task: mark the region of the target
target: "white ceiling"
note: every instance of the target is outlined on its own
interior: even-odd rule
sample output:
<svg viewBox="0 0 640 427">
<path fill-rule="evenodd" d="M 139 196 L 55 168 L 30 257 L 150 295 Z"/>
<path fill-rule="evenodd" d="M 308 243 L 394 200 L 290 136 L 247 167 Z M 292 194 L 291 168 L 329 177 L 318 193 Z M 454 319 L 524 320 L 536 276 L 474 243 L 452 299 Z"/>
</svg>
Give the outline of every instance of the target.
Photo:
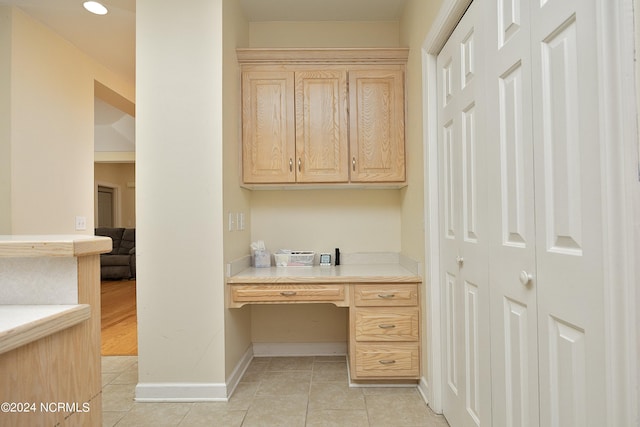
<svg viewBox="0 0 640 427">
<path fill-rule="evenodd" d="M 131 116 L 114 107 L 101 99 L 95 97 L 94 102 L 94 151 L 99 152 L 135 152 L 135 119 Z"/>
<path fill-rule="evenodd" d="M 83 0 L 0 0 L 0 5 L 14 5 L 56 32 L 86 54 L 113 71 L 135 82 L 135 0 L 103 0 L 102 3 L 110 10 L 107 15 L 99 16 L 86 12 L 82 6 Z M 400 19 L 406 0 L 239 0 L 249 22 L 262 21 L 393 21 Z M 101 145 L 98 140 L 102 137 L 111 137 L 119 141 L 119 149 L 124 149 L 127 144 L 134 145 L 133 134 L 134 118 L 104 103 L 96 102 L 96 151 L 111 151 L 109 147 Z"/>
</svg>

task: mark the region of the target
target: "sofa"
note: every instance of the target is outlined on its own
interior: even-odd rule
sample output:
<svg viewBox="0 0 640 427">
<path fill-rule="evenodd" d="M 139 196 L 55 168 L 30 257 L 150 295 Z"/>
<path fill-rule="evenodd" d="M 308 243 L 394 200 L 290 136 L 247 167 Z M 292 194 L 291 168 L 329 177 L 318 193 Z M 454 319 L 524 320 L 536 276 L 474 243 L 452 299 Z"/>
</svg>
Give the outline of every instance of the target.
<svg viewBox="0 0 640 427">
<path fill-rule="evenodd" d="M 135 228 L 99 227 L 95 229 L 95 235 L 108 237 L 112 239 L 112 251 L 108 253 L 100 255 L 100 266 L 101 280 L 112 280 L 135 279 L 136 275 L 136 259 L 135 236 Z"/>
</svg>

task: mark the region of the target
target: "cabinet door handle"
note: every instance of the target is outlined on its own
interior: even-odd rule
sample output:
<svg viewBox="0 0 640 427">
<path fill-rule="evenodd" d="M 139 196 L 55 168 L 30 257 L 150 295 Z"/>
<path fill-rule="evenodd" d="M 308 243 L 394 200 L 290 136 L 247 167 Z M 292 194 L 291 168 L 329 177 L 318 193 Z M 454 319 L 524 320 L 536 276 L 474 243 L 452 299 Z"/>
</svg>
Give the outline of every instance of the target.
<svg viewBox="0 0 640 427">
<path fill-rule="evenodd" d="M 280 291 L 280 295 L 285 296 L 294 296 L 298 293 L 295 291 L 282 291 L 281 293 Z"/>
<path fill-rule="evenodd" d="M 298 172 L 301 172 L 301 160 L 299 157 L 298 162 Z"/>
<path fill-rule="evenodd" d="M 395 294 L 378 294 L 378 297 L 384 299 L 390 299 L 395 297 Z"/>
<path fill-rule="evenodd" d="M 291 157 L 289 161 L 289 167 L 291 173 L 293 170 L 293 161 Z"/>
<path fill-rule="evenodd" d="M 394 324 L 381 324 L 377 326 L 382 329 L 392 329 L 396 327 Z"/>
<path fill-rule="evenodd" d="M 356 169 L 356 160 L 354 156 L 352 159 L 352 169 L 355 173 Z"/>
<path fill-rule="evenodd" d="M 396 360 L 379 360 L 379 363 L 385 365 L 395 364 L 396 362 Z"/>
</svg>

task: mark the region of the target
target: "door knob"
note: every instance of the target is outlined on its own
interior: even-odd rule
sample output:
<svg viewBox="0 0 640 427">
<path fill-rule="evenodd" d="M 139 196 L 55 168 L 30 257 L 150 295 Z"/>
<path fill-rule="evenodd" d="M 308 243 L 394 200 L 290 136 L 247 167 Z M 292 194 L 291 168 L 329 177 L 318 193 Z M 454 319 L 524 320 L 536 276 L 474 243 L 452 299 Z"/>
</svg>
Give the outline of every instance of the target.
<svg viewBox="0 0 640 427">
<path fill-rule="evenodd" d="M 533 275 L 524 270 L 520 272 L 519 279 L 522 285 L 528 285 L 533 279 Z"/>
<path fill-rule="evenodd" d="M 457 263 L 461 266 L 462 266 L 464 262 L 464 258 L 458 255 L 456 258 Z"/>
</svg>

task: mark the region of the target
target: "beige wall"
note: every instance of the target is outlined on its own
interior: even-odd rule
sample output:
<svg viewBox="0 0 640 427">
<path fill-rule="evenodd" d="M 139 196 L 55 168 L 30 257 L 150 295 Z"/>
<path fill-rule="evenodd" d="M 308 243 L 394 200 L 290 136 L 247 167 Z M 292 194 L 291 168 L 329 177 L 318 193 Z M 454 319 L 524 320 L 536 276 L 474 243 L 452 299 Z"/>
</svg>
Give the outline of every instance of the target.
<svg viewBox="0 0 640 427">
<path fill-rule="evenodd" d="M 2 154 L 10 153 L 11 166 L 3 171 L 3 178 L 0 182 L 0 232 L 15 234 L 75 233 L 75 216 L 86 216 L 88 229 L 77 233 L 91 233 L 94 226 L 93 131 L 93 113 L 94 81 L 98 80 L 132 100 L 134 90 L 132 84 L 108 71 L 53 32 L 18 9 L 1 7 L 2 22 L 11 22 L 0 31 L 0 53 L 3 65 L 0 74 L 0 91 L 10 92 L 10 112 L 0 120 Z M 10 56 L 6 55 L 7 42 L 10 47 Z M 6 108 L 6 97 L 0 103 Z"/>
<path fill-rule="evenodd" d="M 137 276 L 139 351 L 139 373 L 138 396 L 155 397 L 160 394 L 210 397 L 210 393 L 222 393 L 220 386 L 225 380 L 225 330 L 223 226 L 223 99 L 222 0 L 191 0 L 188 8 L 178 1 L 138 0 L 136 4 L 136 110 L 137 240 L 138 266 Z"/>
<path fill-rule="evenodd" d="M 236 59 L 235 48 L 248 46 L 249 28 L 237 0 L 223 0 L 223 59 L 224 63 L 223 74 L 223 96 L 224 100 L 223 123 L 224 188 L 223 211 L 225 215 L 241 213 L 245 214 L 245 229 L 230 231 L 224 226 L 224 261 L 230 262 L 247 254 L 250 243 L 250 204 L 251 192 L 240 187 L 240 154 L 241 134 L 240 129 L 241 117 L 240 69 Z M 225 314 L 225 337 L 226 377 L 228 378 L 251 344 L 251 308 L 244 309 L 226 309 Z"/>
<path fill-rule="evenodd" d="M 633 187 L 635 219 L 634 221 L 635 261 L 635 277 L 640 279 L 640 134 L 637 143 L 637 150 L 634 154 L 634 160 L 638 166 L 638 180 L 634 180 L 636 185 Z M 640 123 L 640 67 L 638 64 L 638 53 L 640 49 L 640 0 L 634 0 L 633 5 L 634 5 L 635 43 L 635 50 L 636 54 L 635 61 L 636 101 L 637 115 L 637 123 Z M 636 347 L 635 349 L 636 355 L 640 355 L 640 327 L 636 331 Z M 640 292 L 636 292 L 636 307 L 640 307 Z M 636 384 L 640 384 L 640 369 L 637 373 Z M 640 396 L 638 396 L 638 405 L 640 408 Z"/>
<path fill-rule="evenodd" d="M 118 196 L 117 204 L 120 211 L 119 215 L 116 215 L 116 219 L 119 218 L 119 222 L 115 222 L 114 226 L 120 227 L 135 228 L 136 224 L 135 205 L 135 186 L 131 187 L 128 183 L 135 183 L 135 163 L 95 163 L 94 172 L 95 188 L 97 192 L 97 185 L 105 185 L 117 188 Z M 95 224 L 97 224 L 97 202 L 96 200 L 95 217 Z"/>
<path fill-rule="evenodd" d="M 420 0 L 407 0 L 401 23 L 401 39 L 403 44 L 410 47 L 410 53 L 407 68 L 407 83 L 408 87 L 406 128 L 407 132 L 407 152 L 412 153 L 408 158 L 408 187 L 402 192 L 402 252 L 411 257 L 424 262 L 425 258 L 425 239 L 424 182 L 424 148 L 423 107 L 422 45 L 444 0 L 435 0 L 427 2 Z M 426 330 L 426 321 L 423 321 L 422 363 L 423 377 L 427 377 L 429 346 Z M 427 276 L 423 276 L 424 283 L 422 298 L 423 319 L 427 319 L 428 297 L 428 290 L 431 285 L 427 280 Z"/>
<path fill-rule="evenodd" d="M 426 2 L 422 0 L 407 0 L 401 23 L 401 44 L 410 48 L 406 77 L 407 91 L 406 139 L 407 161 L 407 178 L 408 186 L 402 192 L 402 215 L 401 219 L 402 229 L 401 233 L 402 251 L 405 255 L 422 262 L 424 261 L 425 235 L 424 200 L 424 137 L 423 120 L 422 45 L 433 21 L 438 13 L 442 0 L 434 0 Z"/>
<path fill-rule="evenodd" d="M 12 9 L 5 6 L 0 6 L 0 234 L 11 234 L 11 228 L 12 219 L 11 210 L 11 175 L 12 171 L 11 154 L 11 62 Z"/>
<path fill-rule="evenodd" d="M 253 314 L 252 327 L 252 341 L 256 343 L 345 343 L 348 339 L 348 309 L 334 306 L 330 304 L 294 304 L 290 305 L 256 305 L 252 307 Z"/>
<path fill-rule="evenodd" d="M 294 191 L 255 191 L 252 198 L 251 222 L 252 226 L 252 241 L 263 240 L 272 252 L 279 249 L 310 250 L 318 252 L 333 252 L 336 247 L 344 253 L 363 252 L 399 252 L 401 247 L 400 233 L 401 225 L 400 194 L 398 190 L 296 190 Z"/>
<path fill-rule="evenodd" d="M 397 21 L 364 22 L 360 21 L 342 21 L 338 22 L 322 21 L 289 22 L 280 21 L 276 22 L 250 22 L 250 47 L 256 48 L 271 47 L 294 47 L 298 48 L 309 47 L 399 47 L 399 25 Z"/>
</svg>

